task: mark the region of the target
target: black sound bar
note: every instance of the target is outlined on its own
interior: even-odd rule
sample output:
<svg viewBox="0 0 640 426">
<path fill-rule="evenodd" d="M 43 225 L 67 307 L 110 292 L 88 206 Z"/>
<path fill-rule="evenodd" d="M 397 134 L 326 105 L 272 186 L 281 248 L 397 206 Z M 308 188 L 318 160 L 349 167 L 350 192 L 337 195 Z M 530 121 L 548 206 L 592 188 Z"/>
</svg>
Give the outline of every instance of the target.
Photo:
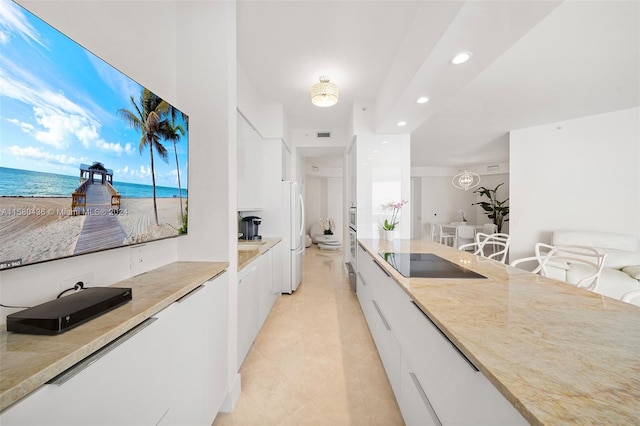
<svg viewBox="0 0 640 426">
<path fill-rule="evenodd" d="M 101 315 L 124 304 L 132 299 L 132 289 L 115 287 L 91 287 L 63 297 L 11 314 L 7 315 L 7 331 L 26 334 L 54 335 L 62 333 Z"/>
</svg>

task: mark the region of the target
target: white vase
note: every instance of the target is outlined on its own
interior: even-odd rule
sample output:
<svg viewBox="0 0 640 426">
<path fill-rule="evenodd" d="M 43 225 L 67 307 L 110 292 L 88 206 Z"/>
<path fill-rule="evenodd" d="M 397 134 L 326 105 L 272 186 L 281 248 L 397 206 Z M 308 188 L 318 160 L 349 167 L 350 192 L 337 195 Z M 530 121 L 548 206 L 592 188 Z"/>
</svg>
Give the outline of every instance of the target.
<svg viewBox="0 0 640 426">
<path fill-rule="evenodd" d="M 384 234 L 386 241 L 393 241 L 394 239 L 395 231 L 391 230 L 386 230 L 385 229 Z"/>
</svg>

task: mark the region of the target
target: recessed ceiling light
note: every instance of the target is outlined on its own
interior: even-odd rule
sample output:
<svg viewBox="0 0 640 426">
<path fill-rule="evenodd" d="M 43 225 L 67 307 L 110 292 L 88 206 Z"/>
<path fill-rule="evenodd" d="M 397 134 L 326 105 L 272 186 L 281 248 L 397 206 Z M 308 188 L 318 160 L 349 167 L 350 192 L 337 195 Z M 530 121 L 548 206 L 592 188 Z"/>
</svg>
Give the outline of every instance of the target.
<svg viewBox="0 0 640 426">
<path fill-rule="evenodd" d="M 451 63 L 456 65 L 461 64 L 466 62 L 473 56 L 472 52 L 461 52 L 452 58 Z"/>
<path fill-rule="evenodd" d="M 389 142 L 385 140 L 380 143 L 382 144 L 388 144 Z"/>
<path fill-rule="evenodd" d="M 415 101 L 419 104 L 422 104 L 427 103 L 430 99 L 429 97 L 423 96 L 419 98 Z"/>
<path fill-rule="evenodd" d="M 405 121 L 401 121 L 397 123 L 397 126 L 401 127 L 406 125 L 408 123 Z"/>
</svg>

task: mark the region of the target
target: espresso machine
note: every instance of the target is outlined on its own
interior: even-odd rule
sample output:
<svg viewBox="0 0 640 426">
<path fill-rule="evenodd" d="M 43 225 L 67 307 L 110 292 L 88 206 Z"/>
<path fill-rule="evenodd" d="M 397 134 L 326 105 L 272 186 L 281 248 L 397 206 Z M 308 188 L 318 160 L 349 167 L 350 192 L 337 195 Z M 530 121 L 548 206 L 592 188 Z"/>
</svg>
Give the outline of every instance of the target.
<svg viewBox="0 0 640 426">
<path fill-rule="evenodd" d="M 259 226 L 262 220 L 260 217 L 254 216 L 248 216 L 241 219 L 240 226 L 240 231 L 242 234 L 242 239 L 251 240 L 259 240 L 263 238 L 259 233 Z"/>
</svg>

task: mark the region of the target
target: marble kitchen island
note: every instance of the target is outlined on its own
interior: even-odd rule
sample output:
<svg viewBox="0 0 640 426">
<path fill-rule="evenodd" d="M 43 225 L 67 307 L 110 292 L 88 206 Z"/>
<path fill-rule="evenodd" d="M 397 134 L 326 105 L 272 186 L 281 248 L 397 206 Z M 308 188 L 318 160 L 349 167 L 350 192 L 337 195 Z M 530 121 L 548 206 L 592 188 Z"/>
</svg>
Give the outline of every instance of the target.
<svg viewBox="0 0 640 426">
<path fill-rule="evenodd" d="M 392 281 L 414 302 L 430 320 L 517 410 L 526 421 L 533 424 L 640 424 L 640 308 L 582 289 L 425 240 L 400 240 L 391 242 L 374 240 L 359 240 L 360 245 Z M 384 252 L 405 253 L 432 253 L 486 277 L 485 279 L 405 278 L 379 255 Z M 358 270 L 364 267 L 358 259 Z"/>
</svg>

